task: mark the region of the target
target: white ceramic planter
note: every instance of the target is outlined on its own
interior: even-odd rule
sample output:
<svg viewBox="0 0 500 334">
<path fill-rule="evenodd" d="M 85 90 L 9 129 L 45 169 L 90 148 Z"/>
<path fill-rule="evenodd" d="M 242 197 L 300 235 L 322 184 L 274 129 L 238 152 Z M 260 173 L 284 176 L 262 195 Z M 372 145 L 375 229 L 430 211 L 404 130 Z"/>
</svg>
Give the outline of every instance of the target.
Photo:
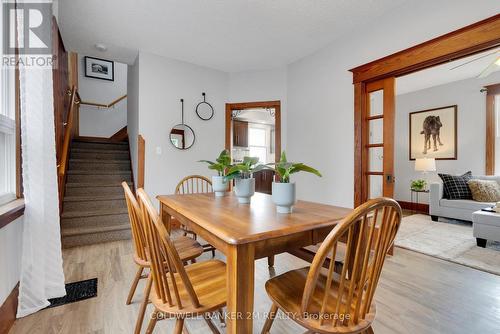
<svg viewBox="0 0 500 334">
<path fill-rule="evenodd" d="M 255 180 L 252 176 L 252 178 L 246 179 L 239 179 L 239 178 L 235 180 L 235 193 L 238 198 L 239 203 L 243 204 L 247 204 L 250 203 L 251 197 L 254 195 L 255 191 Z"/>
<path fill-rule="evenodd" d="M 212 188 L 215 193 L 215 196 L 218 197 L 225 196 L 225 195 L 228 190 L 229 182 L 225 181 L 223 176 L 212 176 Z"/>
<path fill-rule="evenodd" d="M 272 182 L 272 197 L 273 201 L 276 205 L 277 213 L 291 213 L 293 209 L 293 205 L 295 204 L 296 200 L 296 190 L 295 183 L 280 183 Z"/>
</svg>

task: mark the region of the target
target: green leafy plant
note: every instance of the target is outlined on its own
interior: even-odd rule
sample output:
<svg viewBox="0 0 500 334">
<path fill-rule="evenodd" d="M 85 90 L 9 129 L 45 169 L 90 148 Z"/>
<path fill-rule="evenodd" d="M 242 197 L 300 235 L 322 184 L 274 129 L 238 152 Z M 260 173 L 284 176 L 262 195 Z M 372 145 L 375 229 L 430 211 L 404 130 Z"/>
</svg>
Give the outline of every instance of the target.
<svg viewBox="0 0 500 334">
<path fill-rule="evenodd" d="M 247 179 L 251 178 L 252 174 L 265 169 L 269 169 L 268 165 L 258 164 L 259 161 L 259 157 L 244 157 L 243 162 L 232 166 L 229 169 L 226 176 L 226 180 L 231 180 L 236 178 Z"/>
<path fill-rule="evenodd" d="M 416 191 L 420 191 L 425 189 L 424 188 L 426 187 L 426 181 L 422 179 L 417 179 L 419 180 L 413 180 L 411 183 L 411 189 Z"/>
<path fill-rule="evenodd" d="M 306 172 L 314 174 L 320 177 L 322 176 L 320 172 L 313 168 L 302 163 L 298 163 L 288 162 L 287 160 L 285 151 L 283 151 L 281 155 L 280 161 L 276 163 L 266 164 L 269 166 L 275 166 L 272 168 L 278 176 L 281 183 L 290 183 L 290 175 L 299 172 Z"/>
<path fill-rule="evenodd" d="M 228 150 L 223 150 L 219 155 L 215 162 L 214 162 L 207 160 L 200 160 L 197 162 L 204 162 L 208 164 L 209 166 L 208 168 L 212 170 L 216 170 L 217 171 L 219 176 L 225 176 L 229 169 L 232 167 L 231 162 L 231 158 Z"/>
</svg>

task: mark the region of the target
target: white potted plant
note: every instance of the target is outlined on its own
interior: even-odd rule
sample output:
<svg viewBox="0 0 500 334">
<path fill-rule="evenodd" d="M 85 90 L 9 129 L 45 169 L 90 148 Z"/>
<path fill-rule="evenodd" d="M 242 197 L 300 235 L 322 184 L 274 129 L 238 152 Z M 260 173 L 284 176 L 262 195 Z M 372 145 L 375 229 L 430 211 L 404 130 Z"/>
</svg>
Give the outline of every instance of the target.
<svg viewBox="0 0 500 334">
<path fill-rule="evenodd" d="M 257 157 L 244 157 L 243 162 L 235 165 L 230 168 L 229 169 L 225 180 L 230 180 L 235 179 L 235 193 L 238 198 L 239 203 L 244 204 L 250 203 L 251 198 L 255 192 L 255 180 L 252 174 L 264 169 L 268 169 L 269 167 L 258 163 L 260 159 Z"/>
<path fill-rule="evenodd" d="M 276 205 L 277 213 L 291 213 L 296 200 L 296 188 L 295 183 L 290 183 L 290 175 L 302 171 L 311 173 L 321 177 L 320 172 L 313 168 L 302 163 L 297 163 L 287 162 L 286 153 L 283 151 L 281 155 L 280 161 L 276 163 L 268 164 L 270 166 L 274 166 L 274 171 L 279 178 L 279 182 L 272 182 L 272 197 L 273 201 Z"/>
<path fill-rule="evenodd" d="M 201 160 L 198 162 L 204 162 L 209 165 L 208 169 L 215 170 L 218 172 L 218 176 L 212 176 L 212 188 L 215 193 L 215 197 L 219 197 L 223 196 L 227 193 L 229 184 L 225 177 L 227 172 L 231 166 L 231 158 L 229 153 L 227 150 L 223 150 L 218 157 L 215 162 L 207 160 Z"/>
</svg>

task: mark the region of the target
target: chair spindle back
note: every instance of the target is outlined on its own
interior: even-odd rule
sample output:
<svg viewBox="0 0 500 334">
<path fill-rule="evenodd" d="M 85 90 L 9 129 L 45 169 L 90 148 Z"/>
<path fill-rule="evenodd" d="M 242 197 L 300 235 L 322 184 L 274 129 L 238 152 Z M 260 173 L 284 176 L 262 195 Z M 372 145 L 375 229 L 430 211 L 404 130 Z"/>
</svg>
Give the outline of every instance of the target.
<svg viewBox="0 0 500 334">
<path fill-rule="evenodd" d="M 130 188 L 126 182 L 122 182 L 122 186 L 124 190 L 125 196 L 131 228 L 135 253 L 136 257 L 140 260 L 145 262 L 149 261 L 146 250 L 146 237 L 142 220 L 142 216 L 139 205 L 135 197 Z"/>
<path fill-rule="evenodd" d="M 187 292 L 191 303 L 195 308 L 200 306 L 199 300 L 186 272 L 184 266 L 167 230 L 150 201 L 148 196 L 143 189 L 138 189 L 138 195 L 147 237 L 147 245 L 150 253 L 151 273 L 156 294 L 161 299 L 163 303 L 167 303 L 171 307 L 176 306 L 179 310 L 184 307 L 179 290 L 180 284 L 182 284 Z"/>
<path fill-rule="evenodd" d="M 191 175 L 182 179 L 177 185 L 175 190 L 175 194 L 187 194 L 204 193 L 208 193 L 213 192 L 212 188 L 212 184 L 210 180 L 206 177 L 201 175 Z"/>
<path fill-rule="evenodd" d="M 401 221 L 402 212 L 398 203 L 392 199 L 384 198 L 371 200 L 360 206 L 334 228 L 323 242 L 315 256 L 308 274 L 301 304 L 301 312 L 307 312 L 318 283 L 318 278 L 329 253 L 332 259 L 338 258 L 338 244 L 341 238 L 348 240 L 340 276 L 334 272 L 335 260 L 330 261 L 326 274 L 325 292 L 323 296 L 319 317 L 321 326 L 327 321 L 332 321 L 331 327 L 356 325 L 371 312 L 373 297 L 379 280 L 386 254 L 393 243 Z M 334 310 L 335 314 L 324 314 L 327 309 Z"/>
</svg>

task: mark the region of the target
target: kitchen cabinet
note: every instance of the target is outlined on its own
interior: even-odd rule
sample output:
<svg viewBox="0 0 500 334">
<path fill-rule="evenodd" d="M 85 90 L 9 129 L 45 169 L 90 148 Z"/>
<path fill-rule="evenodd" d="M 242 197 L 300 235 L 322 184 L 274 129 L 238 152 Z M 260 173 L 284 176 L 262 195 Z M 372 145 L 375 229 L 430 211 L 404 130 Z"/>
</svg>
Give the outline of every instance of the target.
<svg viewBox="0 0 500 334">
<path fill-rule="evenodd" d="M 255 182 L 255 191 L 263 193 L 270 194 L 272 193 L 272 184 L 274 177 L 274 172 L 271 170 L 263 170 L 254 174 Z"/>
<path fill-rule="evenodd" d="M 240 147 L 248 147 L 248 122 L 233 120 L 233 146 Z"/>
</svg>

